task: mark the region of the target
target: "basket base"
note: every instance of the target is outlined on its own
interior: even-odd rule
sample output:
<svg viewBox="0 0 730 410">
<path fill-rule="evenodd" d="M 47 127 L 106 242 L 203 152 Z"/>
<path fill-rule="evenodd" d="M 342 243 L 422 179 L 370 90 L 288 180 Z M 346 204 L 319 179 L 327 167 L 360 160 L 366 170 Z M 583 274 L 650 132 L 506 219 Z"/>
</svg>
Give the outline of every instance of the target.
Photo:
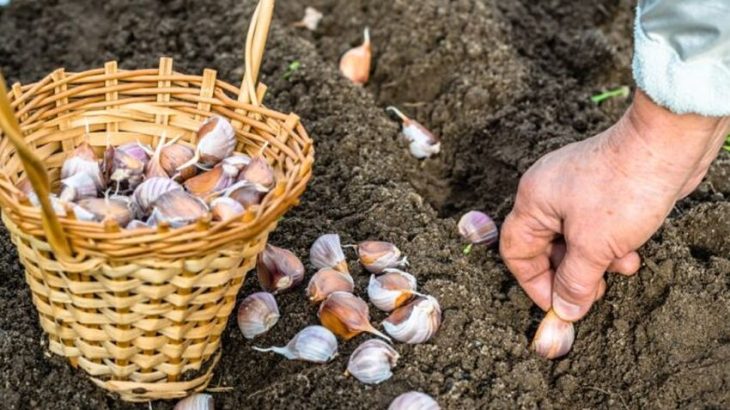
<svg viewBox="0 0 730 410">
<path fill-rule="evenodd" d="M 146 402 L 156 400 L 162 400 L 177 399 L 189 396 L 191 394 L 205 390 L 213 376 L 213 371 L 221 356 L 222 351 L 220 349 L 207 365 L 207 371 L 202 375 L 194 379 L 186 381 L 159 383 L 161 382 L 149 383 L 144 383 L 125 381 L 103 380 L 93 377 L 89 377 L 94 383 L 110 392 L 118 395 L 122 400 L 130 402 Z"/>
</svg>

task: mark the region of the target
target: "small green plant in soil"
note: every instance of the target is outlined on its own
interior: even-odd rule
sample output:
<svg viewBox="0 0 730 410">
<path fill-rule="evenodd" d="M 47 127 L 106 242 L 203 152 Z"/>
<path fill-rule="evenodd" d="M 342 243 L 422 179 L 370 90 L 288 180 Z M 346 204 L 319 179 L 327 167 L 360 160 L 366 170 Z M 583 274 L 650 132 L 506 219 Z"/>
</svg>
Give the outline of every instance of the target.
<svg viewBox="0 0 730 410">
<path fill-rule="evenodd" d="M 591 101 L 597 104 L 599 104 L 609 99 L 619 97 L 624 98 L 629 96 L 630 92 L 630 88 L 627 86 L 621 86 L 621 87 L 611 90 L 606 91 L 591 97 Z"/>
<path fill-rule="evenodd" d="M 283 76 L 283 78 L 287 80 L 296 72 L 301 68 L 301 62 L 298 60 L 293 60 L 288 66 L 286 71 Z"/>
</svg>

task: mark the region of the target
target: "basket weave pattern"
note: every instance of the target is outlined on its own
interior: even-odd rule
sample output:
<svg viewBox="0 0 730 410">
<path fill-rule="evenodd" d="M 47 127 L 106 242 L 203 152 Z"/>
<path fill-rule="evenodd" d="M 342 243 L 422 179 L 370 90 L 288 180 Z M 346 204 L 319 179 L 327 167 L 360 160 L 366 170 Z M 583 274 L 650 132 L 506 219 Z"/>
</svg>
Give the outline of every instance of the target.
<svg viewBox="0 0 730 410">
<path fill-rule="evenodd" d="M 96 383 L 130 401 L 180 397 L 206 388 L 219 354 L 220 339 L 247 271 L 251 269 L 280 217 L 297 202 L 311 176 L 313 144 L 296 115 L 279 113 L 258 105 L 267 88 L 260 84 L 255 96 L 219 80 L 214 70 L 205 70 L 202 76 L 175 73 L 170 58 L 162 58 L 159 68 L 132 71 L 118 70 L 116 62 L 108 62 L 104 68 L 69 74 L 60 69 L 35 84 L 13 86 L 8 96 L 26 143 L 46 167 L 52 187 L 57 187 L 62 163 L 82 141 L 88 141 L 100 154 L 108 142 L 115 146 L 134 141 L 156 146 L 162 135 L 195 145 L 197 128 L 212 113 L 231 119 L 238 141 L 236 152 L 265 156 L 277 174 L 277 184 L 261 205 L 250 208 L 239 219 L 213 224 L 208 218 L 176 230 L 167 226 L 127 231 L 112 223 L 101 224 L 75 220 L 72 215 L 58 220 L 72 252 L 64 257 L 47 237 L 43 211 L 31 205 L 15 185 L 28 171 L 8 138 L 0 138 L 0 200 L 3 221 L 17 247 L 43 330 L 49 335 L 50 349 L 85 370 Z"/>
</svg>

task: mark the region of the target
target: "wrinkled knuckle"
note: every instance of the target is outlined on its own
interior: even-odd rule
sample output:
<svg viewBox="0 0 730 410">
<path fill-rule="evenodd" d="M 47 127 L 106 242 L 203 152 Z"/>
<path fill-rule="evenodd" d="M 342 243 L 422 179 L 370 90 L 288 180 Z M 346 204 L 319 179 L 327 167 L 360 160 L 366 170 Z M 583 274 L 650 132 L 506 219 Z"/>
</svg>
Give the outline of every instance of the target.
<svg viewBox="0 0 730 410">
<path fill-rule="evenodd" d="M 590 300 L 594 296 L 596 291 L 595 286 L 590 285 L 581 281 L 577 280 L 569 274 L 561 277 L 557 277 L 556 279 L 559 285 L 559 289 L 562 290 L 563 295 L 575 302 L 580 302 Z"/>
</svg>

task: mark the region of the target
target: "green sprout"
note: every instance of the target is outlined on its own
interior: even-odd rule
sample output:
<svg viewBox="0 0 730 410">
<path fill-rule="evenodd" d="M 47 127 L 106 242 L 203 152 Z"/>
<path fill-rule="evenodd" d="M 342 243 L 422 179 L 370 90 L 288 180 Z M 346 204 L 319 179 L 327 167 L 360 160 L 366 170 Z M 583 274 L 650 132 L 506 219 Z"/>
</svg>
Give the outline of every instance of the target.
<svg viewBox="0 0 730 410">
<path fill-rule="evenodd" d="M 730 134 L 728 134 L 728 136 L 726 138 L 724 147 L 723 147 L 726 151 L 730 152 Z"/>
<path fill-rule="evenodd" d="M 613 98 L 620 97 L 624 98 L 629 96 L 630 92 L 630 88 L 627 86 L 624 86 L 598 94 L 591 97 L 591 101 L 597 104 L 599 104 L 606 100 Z"/>
<path fill-rule="evenodd" d="M 283 76 L 284 79 L 288 80 L 291 76 L 293 74 L 301 68 L 301 62 L 298 60 L 293 60 L 288 66 L 286 71 Z"/>
<path fill-rule="evenodd" d="M 463 252 L 464 255 L 469 255 L 471 252 L 473 248 L 473 243 L 470 243 L 464 247 Z"/>
</svg>

